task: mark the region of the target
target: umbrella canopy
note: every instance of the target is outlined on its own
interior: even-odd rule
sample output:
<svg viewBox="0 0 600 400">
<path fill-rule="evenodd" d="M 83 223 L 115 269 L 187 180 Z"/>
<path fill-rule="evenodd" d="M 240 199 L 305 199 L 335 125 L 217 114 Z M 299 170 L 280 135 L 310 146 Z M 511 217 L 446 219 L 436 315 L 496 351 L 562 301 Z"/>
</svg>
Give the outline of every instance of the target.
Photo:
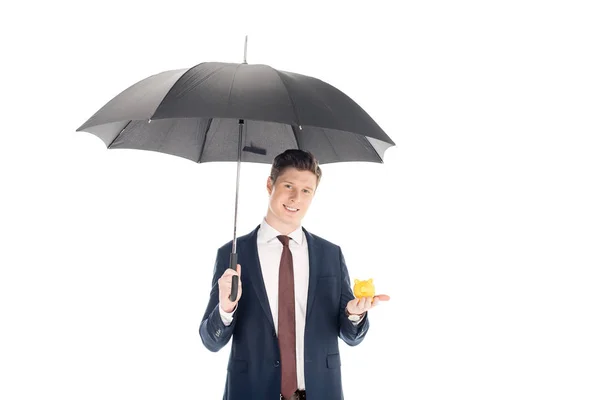
<svg viewBox="0 0 600 400">
<path fill-rule="evenodd" d="M 191 68 L 163 72 L 144 79 L 125 90 L 110 101 L 76 130 L 85 131 L 100 137 L 109 149 L 135 149 L 161 152 L 185 158 L 195 162 L 238 161 L 237 171 L 233 242 L 230 267 L 235 270 L 237 265 L 236 234 L 240 168 L 240 162 L 271 163 L 276 155 L 288 149 L 299 149 L 311 152 L 321 164 L 337 162 L 361 161 L 382 163 L 385 151 L 394 143 L 367 113 L 349 97 L 331 85 L 313 77 L 277 70 L 269 66 L 215 62 L 205 62 Z M 233 276 L 230 300 L 237 299 L 238 276 Z"/>
<path fill-rule="evenodd" d="M 186 158 L 198 163 L 216 161 L 238 161 L 239 140 L 238 127 L 241 119 L 245 124 L 241 157 L 241 162 L 271 163 L 275 155 L 293 147 L 312 152 L 321 164 L 350 161 L 383 162 L 384 152 L 394 143 L 368 114 L 354 101 L 335 87 L 313 77 L 278 70 L 266 65 L 207 62 L 191 68 L 163 72 L 149 77 L 133 85 L 111 100 L 78 129 L 98 136 L 109 149 L 135 149 L 156 151 Z"/>
</svg>

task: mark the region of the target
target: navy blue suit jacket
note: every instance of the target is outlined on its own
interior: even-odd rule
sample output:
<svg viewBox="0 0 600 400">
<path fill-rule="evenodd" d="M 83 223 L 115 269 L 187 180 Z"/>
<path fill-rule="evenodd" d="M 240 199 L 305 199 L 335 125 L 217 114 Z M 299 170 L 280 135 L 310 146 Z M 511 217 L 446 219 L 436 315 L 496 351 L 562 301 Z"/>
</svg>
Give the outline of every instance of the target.
<svg viewBox="0 0 600 400">
<path fill-rule="evenodd" d="M 231 324 L 227 327 L 223 324 L 219 311 L 219 297 L 218 280 L 228 266 L 232 245 L 232 241 L 220 248 L 217 254 L 209 302 L 201 322 L 199 331 L 203 344 L 211 351 L 216 352 L 232 340 L 223 400 L 272 400 L 279 399 L 281 384 L 280 356 L 277 338 L 260 266 L 257 244 L 258 227 L 250 233 L 239 238 L 237 244 L 238 262 L 241 266 L 242 294 Z M 345 312 L 346 303 L 354 298 L 347 268 L 340 247 L 308 232 L 303 228 L 307 241 L 309 257 L 309 282 L 305 331 L 305 365 L 297 368 L 304 367 L 307 398 L 311 400 L 343 400 L 343 395 L 338 337 L 351 346 L 357 345 L 364 339 L 369 327 L 367 315 L 357 326 L 347 319 Z"/>
</svg>

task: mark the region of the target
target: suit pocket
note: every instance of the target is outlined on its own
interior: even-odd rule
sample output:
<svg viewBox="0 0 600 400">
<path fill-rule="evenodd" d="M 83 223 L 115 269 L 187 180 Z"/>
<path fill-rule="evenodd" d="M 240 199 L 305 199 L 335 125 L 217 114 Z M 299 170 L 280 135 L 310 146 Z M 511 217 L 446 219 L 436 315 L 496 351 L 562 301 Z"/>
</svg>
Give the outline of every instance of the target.
<svg viewBox="0 0 600 400">
<path fill-rule="evenodd" d="M 242 373 L 246 373 L 248 370 L 248 365 L 247 361 L 243 360 L 236 360 L 234 359 L 229 361 L 227 370 L 231 372 Z"/>
<path fill-rule="evenodd" d="M 338 354 L 331 354 L 327 355 L 327 368 L 333 369 L 334 368 L 339 368 L 341 365 L 341 360 L 339 352 Z"/>
</svg>

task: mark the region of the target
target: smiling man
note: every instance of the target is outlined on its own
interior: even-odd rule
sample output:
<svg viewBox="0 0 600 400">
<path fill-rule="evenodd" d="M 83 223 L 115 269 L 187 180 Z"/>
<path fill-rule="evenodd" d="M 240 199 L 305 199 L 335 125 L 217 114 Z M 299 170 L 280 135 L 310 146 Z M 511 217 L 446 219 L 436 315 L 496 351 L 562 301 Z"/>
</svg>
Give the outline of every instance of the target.
<svg viewBox="0 0 600 400">
<path fill-rule="evenodd" d="M 317 161 L 312 154 L 299 150 L 288 150 L 275 157 L 266 185 L 270 200 L 265 218 L 252 232 L 239 238 L 237 245 L 238 261 L 237 272 L 228 267 L 232 241 L 218 249 L 209 301 L 199 329 L 202 341 L 209 350 L 216 352 L 232 340 L 224 396 L 226 400 L 304 399 L 313 400 L 343 400 L 339 338 L 352 347 L 362 342 L 369 328 L 367 312 L 381 301 L 389 300 L 389 296 L 379 295 L 372 298 L 354 299 L 349 274 L 340 247 L 307 231 L 301 223 L 309 208 L 319 185 L 322 173 Z M 232 275 L 239 275 L 238 295 L 236 301 L 230 301 Z"/>
</svg>

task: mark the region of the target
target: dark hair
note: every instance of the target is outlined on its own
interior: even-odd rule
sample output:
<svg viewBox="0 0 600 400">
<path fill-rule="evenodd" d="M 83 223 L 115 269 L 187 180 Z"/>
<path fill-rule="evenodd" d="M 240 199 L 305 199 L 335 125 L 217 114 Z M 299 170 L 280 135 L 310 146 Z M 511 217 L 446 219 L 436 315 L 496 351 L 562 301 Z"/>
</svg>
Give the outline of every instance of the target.
<svg viewBox="0 0 600 400">
<path fill-rule="evenodd" d="M 317 186 L 319 183 L 321 178 L 322 172 L 317 160 L 313 154 L 309 152 L 297 149 L 289 149 L 275 157 L 272 165 L 270 177 L 273 184 L 274 184 L 281 173 L 288 167 L 292 167 L 302 171 L 311 171 L 317 176 Z"/>
</svg>

